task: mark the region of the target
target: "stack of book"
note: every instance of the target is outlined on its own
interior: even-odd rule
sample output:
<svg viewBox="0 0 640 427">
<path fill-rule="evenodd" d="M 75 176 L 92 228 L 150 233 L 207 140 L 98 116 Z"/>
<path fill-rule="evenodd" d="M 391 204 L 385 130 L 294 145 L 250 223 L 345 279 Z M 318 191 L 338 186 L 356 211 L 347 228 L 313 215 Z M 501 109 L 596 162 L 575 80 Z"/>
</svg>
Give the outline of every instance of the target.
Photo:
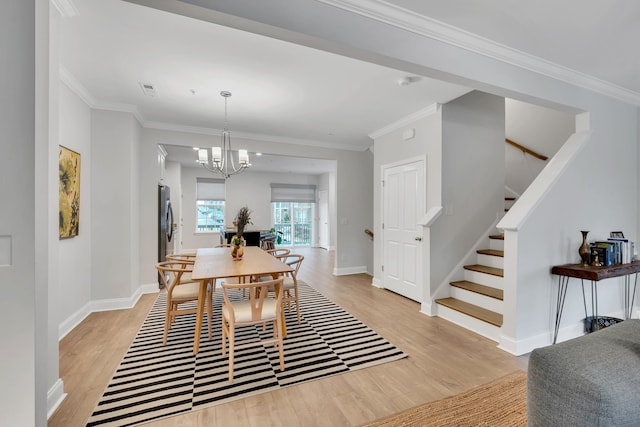
<svg viewBox="0 0 640 427">
<path fill-rule="evenodd" d="M 634 252 L 634 243 L 624 238 L 610 238 L 605 241 L 596 241 L 590 244 L 590 264 L 595 265 L 596 257 L 601 266 L 608 266 L 633 262 Z"/>
</svg>

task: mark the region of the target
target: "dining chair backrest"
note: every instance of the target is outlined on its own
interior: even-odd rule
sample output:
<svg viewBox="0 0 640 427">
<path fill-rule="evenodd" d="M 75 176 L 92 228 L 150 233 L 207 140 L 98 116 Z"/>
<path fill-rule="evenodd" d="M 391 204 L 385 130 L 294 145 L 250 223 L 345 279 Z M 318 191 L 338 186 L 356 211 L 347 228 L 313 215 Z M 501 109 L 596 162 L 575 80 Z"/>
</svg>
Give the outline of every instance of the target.
<svg viewBox="0 0 640 427">
<path fill-rule="evenodd" d="M 273 319 L 280 314 L 283 291 L 282 286 L 283 278 L 273 280 L 260 282 L 234 283 L 229 283 L 222 281 L 221 286 L 223 291 L 224 307 L 227 307 L 224 314 L 230 316 L 230 320 L 235 323 L 248 323 L 261 322 L 266 320 Z M 245 291 L 249 296 L 249 300 L 238 303 L 238 301 L 232 301 L 228 291 L 233 289 Z M 275 298 L 269 298 L 268 288 L 276 286 L 278 292 L 275 293 Z M 272 310 L 265 310 L 265 301 L 275 301 L 275 306 L 271 303 Z M 269 319 L 264 318 L 265 313 Z M 246 310 L 248 306 L 251 310 Z"/>
<path fill-rule="evenodd" d="M 284 255 L 288 255 L 290 252 L 290 250 L 286 248 L 274 248 L 276 249 L 272 249 L 266 250 L 266 252 L 276 257 L 279 257 Z"/>
<path fill-rule="evenodd" d="M 262 347 L 267 344 L 276 344 L 278 347 L 280 370 L 284 371 L 283 328 L 284 317 L 282 312 L 283 278 L 277 279 L 263 282 L 235 283 L 227 283 L 223 281 L 221 285 L 224 299 L 221 312 L 222 323 L 221 327 L 222 337 L 222 355 L 226 355 L 227 343 L 229 348 L 228 364 L 229 382 L 233 382 L 234 362 L 234 355 L 236 349 L 258 346 Z M 252 340 L 247 337 L 240 340 L 235 340 L 236 326 L 262 325 L 265 329 L 268 323 L 273 323 L 273 334 L 271 338 L 264 334 L 252 334 L 256 339 Z M 243 299 L 232 301 L 228 292 L 232 290 L 243 290 L 249 295 L 249 301 Z M 269 296 L 269 287 L 275 288 L 275 298 Z"/>
<path fill-rule="evenodd" d="M 166 256 L 167 260 L 172 261 L 195 261 L 196 255 L 195 253 L 179 253 L 175 254 L 167 254 Z"/>
<path fill-rule="evenodd" d="M 292 267 L 293 271 L 289 274 L 296 280 L 297 275 L 303 260 L 304 260 L 304 256 L 300 254 L 288 254 L 285 259 L 284 262 L 291 267 Z"/>
<path fill-rule="evenodd" d="M 192 271 L 192 264 L 184 261 L 165 261 L 157 264 L 156 267 L 160 277 L 166 289 L 170 292 L 174 286 L 182 281 L 183 275 L 190 275 Z"/>
</svg>

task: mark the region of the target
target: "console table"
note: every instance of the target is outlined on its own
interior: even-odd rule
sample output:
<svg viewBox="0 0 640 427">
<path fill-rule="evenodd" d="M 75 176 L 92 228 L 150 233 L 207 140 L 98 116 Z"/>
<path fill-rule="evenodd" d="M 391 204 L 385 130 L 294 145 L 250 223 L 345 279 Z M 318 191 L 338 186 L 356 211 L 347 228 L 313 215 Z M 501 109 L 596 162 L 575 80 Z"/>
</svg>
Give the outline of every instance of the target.
<svg viewBox="0 0 640 427">
<path fill-rule="evenodd" d="M 596 267 L 592 266 L 585 266 L 581 264 L 567 264 L 552 267 L 551 273 L 559 276 L 558 279 L 558 296 L 556 310 L 555 325 L 553 343 L 556 343 L 569 280 L 571 278 L 577 278 L 581 279 L 585 317 L 588 317 L 584 283 L 584 280 L 591 280 L 591 311 L 595 320 L 597 317 L 597 284 L 600 280 L 618 277 L 624 277 L 624 285 L 625 291 L 624 300 L 625 308 L 624 315 L 626 320 L 631 317 L 638 278 L 638 272 L 640 272 L 640 261 L 635 261 L 630 263 L 607 266 Z M 631 288 L 631 275 L 635 275 L 635 280 Z"/>
</svg>

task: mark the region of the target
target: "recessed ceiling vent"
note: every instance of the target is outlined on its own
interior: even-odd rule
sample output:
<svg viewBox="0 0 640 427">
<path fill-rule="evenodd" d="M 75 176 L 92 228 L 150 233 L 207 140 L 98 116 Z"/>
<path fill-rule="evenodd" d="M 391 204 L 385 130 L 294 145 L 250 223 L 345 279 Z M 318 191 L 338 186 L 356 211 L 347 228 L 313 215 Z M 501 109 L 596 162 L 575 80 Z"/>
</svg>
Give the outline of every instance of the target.
<svg viewBox="0 0 640 427">
<path fill-rule="evenodd" d="M 147 96 L 152 97 L 154 98 L 159 96 L 159 94 L 156 88 L 153 84 L 145 83 L 140 82 L 140 85 L 144 94 Z"/>
</svg>

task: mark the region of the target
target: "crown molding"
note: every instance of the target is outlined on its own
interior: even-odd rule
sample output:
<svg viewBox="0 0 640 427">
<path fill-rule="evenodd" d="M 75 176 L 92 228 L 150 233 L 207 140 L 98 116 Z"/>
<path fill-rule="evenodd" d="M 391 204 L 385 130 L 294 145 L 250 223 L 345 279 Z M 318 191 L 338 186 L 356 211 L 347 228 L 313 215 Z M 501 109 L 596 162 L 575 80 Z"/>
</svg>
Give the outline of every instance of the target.
<svg viewBox="0 0 640 427">
<path fill-rule="evenodd" d="M 60 64 L 59 69 L 59 77 L 62 82 L 73 92 L 83 100 L 89 107 L 93 108 L 97 103 L 96 99 L 92 96 L 89 92 L 80 82 L 67 68 Z"/>
<path fill-rule="evenodd" d="M 92 109 L 103 110 L 118 112 L 124 112 L 132 114 L 143 127 L 145 122 L 144 118 L 136 106 L 130 104 L 120 103 L 107 103 L 96 99 L 80 82 L 77 78 L 62 65 L 59 66 L 59 78 L 68 88 L 78 96 Z"/>
<path fill-rule="evenodd" d="M 74 0 L 50 0 L 50 3 L 58 10 L 62 17 L 71 17 L 78 16 L 79 12 L 73 1 Z"/>
<path fill-rule="evenodd" d="M 640 105 L 640 93 L 633 91 L 546 60 L 496 42 L 393 4 L 383 0 L 315 0 L 323 3 L 332 6 L 426 37 L 454 46 L 512 65 L 611 97 L 635 105 Z"/>
<path fill-rule="evenodd" d="M 310 146 L 321 148 L 354 151 L 364 151 L 369 147 L 351 144 L 332 143 L 324 141 L 300 139 L 287 137 L 234 131 L 232 129 L 231 133 L 233 138 L 261 142 L 271 142 L 283 144 Z M 222 130 L 218 129 L 183 125 L 161 122 L 143 122 L 143 128 L 177 132 L 192 133 L 204 135 L 221 136 Z"/>
<path fill-rule="evenodd" d="M 374 140 L 395 131 L 403 128 L 421 119 L 436 113 L 440 110 L 440 104 L 434 103 L 427 107 L 411 114 L 378 130 L 371 132 L 368 136 Z"/>
</svg>

